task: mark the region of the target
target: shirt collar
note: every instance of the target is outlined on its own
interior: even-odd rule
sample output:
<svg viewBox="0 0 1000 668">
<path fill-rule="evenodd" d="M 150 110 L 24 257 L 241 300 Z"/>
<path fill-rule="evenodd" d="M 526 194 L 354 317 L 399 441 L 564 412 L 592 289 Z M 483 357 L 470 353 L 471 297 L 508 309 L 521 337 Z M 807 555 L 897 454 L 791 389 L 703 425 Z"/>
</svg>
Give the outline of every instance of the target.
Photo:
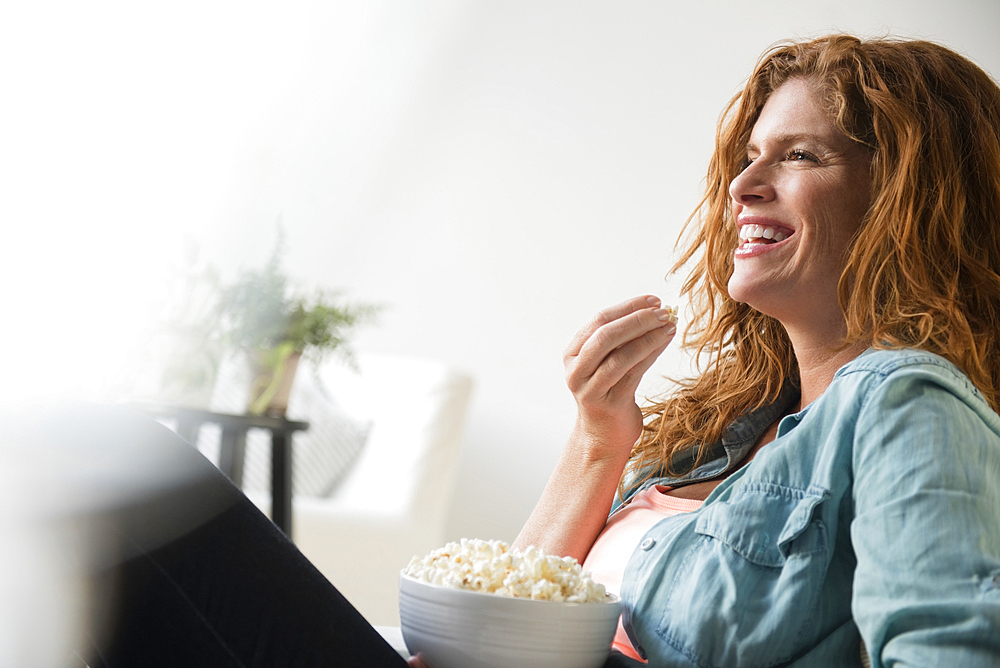
<svg viewBox="0 0 1000 668">
<path fill-rule="evenodd" d="M 704 462 L 687 474 L 675 477 L 668 475 L 660 464 L 656 473 L 638 487 L 628 492 L 627 498 L 655 484 L 674 486 L 679 486 L 710 479 L 736 468 L 744 459 L 770 425 L 787 413 L 800 398 L 799 388 L 791 382 L 786 382 L 773 403 L 748 411 L 734 420 L 724 432 L 719 440 L 709 446 Z M 699 444 L 673 454 L 672 459 L 675 468 L 686 468 L 692 465 L 703 445 Z M 645 477 L 644 473 L 638 472 L 637 479 Z"/>
</svg>

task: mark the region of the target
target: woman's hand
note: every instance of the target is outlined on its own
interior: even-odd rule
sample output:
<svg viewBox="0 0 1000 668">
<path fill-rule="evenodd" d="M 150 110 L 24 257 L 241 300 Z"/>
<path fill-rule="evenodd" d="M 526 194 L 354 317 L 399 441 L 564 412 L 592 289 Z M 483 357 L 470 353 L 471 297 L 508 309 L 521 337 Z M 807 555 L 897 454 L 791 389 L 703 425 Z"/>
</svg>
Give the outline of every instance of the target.
<svg viewBox="0 0 1000 668">
<path fill-rule="evenodd" d="M 642 377 L 672 340 L 676 332 L 676 325 L 670 313 L 655 296 L 638 297 L 601 311 L 574 337 L 564 354 L 567 384 L 579 406 L 575 432 L 591 449 L 591 455 L 598 458 L 608 456 L 621 458 L 623 448 L 628 453 L 642 432 L 642 414 L 635 400 L 635 394 Z"/>
<path fill-rule="evenodd" d="M 618 483 L 634 444 L 642 431 L 642 415 L 635 401 L 635 392 L 643 375 L 674 337 L 676 326 L 658 298 L 644 295 L 602 311 L 574 337 L 564 356 L 568 384 L 579 406 L 576 424 L 539 501 L 513 545 L 521 550 L 532 544 L 552 554 L 573 557 L 582 563 L 606 521 Z"/>
</svg>

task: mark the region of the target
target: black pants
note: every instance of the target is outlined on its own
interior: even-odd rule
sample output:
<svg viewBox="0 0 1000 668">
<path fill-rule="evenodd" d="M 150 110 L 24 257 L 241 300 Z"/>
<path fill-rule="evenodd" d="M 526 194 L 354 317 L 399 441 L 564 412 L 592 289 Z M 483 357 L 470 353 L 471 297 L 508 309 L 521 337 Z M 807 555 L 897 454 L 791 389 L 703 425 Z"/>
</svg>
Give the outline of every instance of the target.
<svg viewBox="0 0 1000 668">
<path fill-rule="evenodd" d="M 20 425 L 20 433 L 51 450 L 55 462 L 59 452 L 70 453 L 69 461 L 88 461 L 90 497 L 102 497 L 92 487 L 115 488 L 108 498 L 83 511 L 90 516 L 95 553 L 91 568 L 92 587 L 88 638 L 80 653 L 92 668 L 296 666 L 405 666 L 405 661 L 272 523 L 197 450 L 158 423 L 125 407 L 75 406 Z"/>
</svg>

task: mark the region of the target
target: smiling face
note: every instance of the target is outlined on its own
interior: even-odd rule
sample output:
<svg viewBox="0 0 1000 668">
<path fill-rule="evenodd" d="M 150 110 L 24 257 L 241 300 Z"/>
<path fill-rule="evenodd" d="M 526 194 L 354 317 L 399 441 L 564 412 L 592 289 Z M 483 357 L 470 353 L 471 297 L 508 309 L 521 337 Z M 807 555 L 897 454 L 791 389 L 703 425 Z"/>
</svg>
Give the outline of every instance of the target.
<svg viewBox="0 0 1000 668">
<path fill-rule="evenodd" d="M 806 328 L 839 334 L 844 321 L 837 299 L 837 285 L 843 269 L 845 255 L 870 205 L 870 157 L 865 148 L 842 133 L 822 104 L 823 93 L 816 83 L 799 77 L 786 82 L 770 95 L 751 133 L 747 151 L 747 166 L 732 182 L 729 189 L 741 241 L 734 254 L 734 270 L 727 286 L 731 297 L 779 320 L 788 330 Z"/>
</svg>

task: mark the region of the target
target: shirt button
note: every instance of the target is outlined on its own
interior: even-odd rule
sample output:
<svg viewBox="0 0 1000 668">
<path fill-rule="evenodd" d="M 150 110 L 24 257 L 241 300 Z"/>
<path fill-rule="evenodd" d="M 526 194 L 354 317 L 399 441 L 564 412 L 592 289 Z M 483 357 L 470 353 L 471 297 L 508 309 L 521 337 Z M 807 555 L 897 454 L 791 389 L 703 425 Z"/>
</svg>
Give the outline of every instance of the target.
<svg viewBox="0 0 1000 668">
<path fill-rule="evenodd" d="M 655 546 L 656 542 L 653 538 L 645 538 L 640 545 L 640 548 L 645 551 L 647 551 L 651 549 Z"/>
</svg>

